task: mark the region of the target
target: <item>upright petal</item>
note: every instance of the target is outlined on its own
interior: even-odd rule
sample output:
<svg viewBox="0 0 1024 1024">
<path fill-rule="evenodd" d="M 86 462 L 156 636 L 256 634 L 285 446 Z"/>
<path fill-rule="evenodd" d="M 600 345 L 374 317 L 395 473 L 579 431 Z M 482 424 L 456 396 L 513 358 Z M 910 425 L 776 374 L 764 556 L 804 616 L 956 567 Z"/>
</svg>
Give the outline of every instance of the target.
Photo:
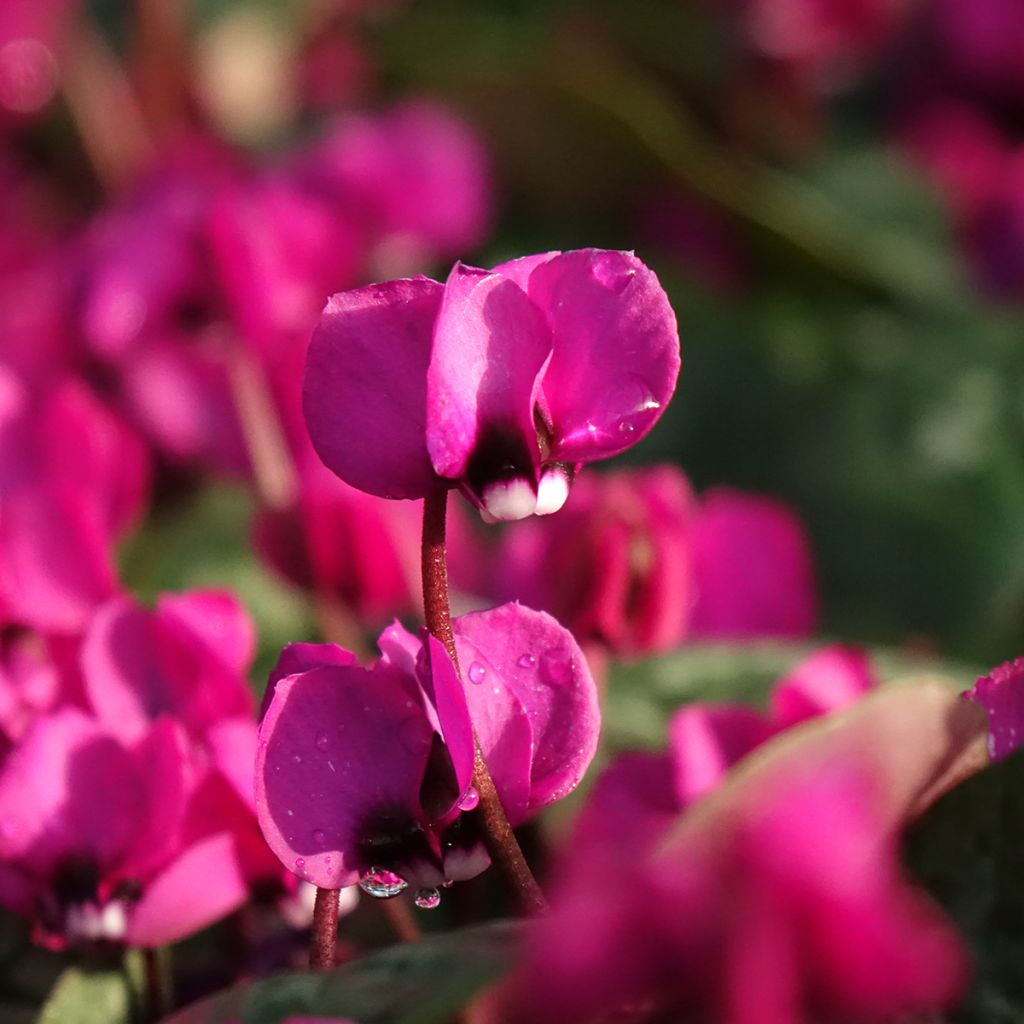
<svg viewBox="0 0 1024 1024">
<path fill-rule="evenodd" d="M 524 722 L 528 730 L 528 813 L 562 797 L 578 784 L 595 753 L 600 729 L 600 712 L 596 688 L 585 659 L 571 634 L 550 616 L 514 603 L 459 617 L 454 624 L 461 663 L 469 683 L 466 688 L 470 709 L 480 742 L 499 789 L 514 789 L 523 773 L 521 737 Z M 513 808 L 506 804 L 506 811 L 514 818 Z"/>
<path fill-rule="evenodd" d="M 994 759 L 1003 758 L 1019 748 L 1024 738 L 1024 657 L 995 667 L 987 676 L 979 678 L 972 689 L 963 694 L 985 709 L 988 717 L 988 747 L 990 756 Z"/>
<path fill-rule="evenodd" d="M 373 672 L 354 666 L 324 666 L 279 681 L 261 728 L 256 770 L 256 803 L 260 824 L 269 845 L 285 866 L 316 885 L 333 888 L 354 884 L 365 870 L 379 862 L 376 856 L 404 840 L 419 818 L 419 789 L 431 744 L 432 728 L 416 706 L 404 673 L 380 663 Z"/>
<path fill-rule="evenodd" d="M 260 709 L 259 716 L 261 721 L 273 697 L 278 682 L 286 677 L 318 667 L 355 665 L 357 660 L 355 655 L 336 644 L 330 643 L 320 644 L 296 642 L 288 644 L 283 648 L 277 662 L 271 671 Z"/>
<path fill-rule="evenodd" d="M 198 589 L 179 594 L 167 593 L 159 595 L 156 603 L 157 611 L 165 620 L 178 622 L 200 641 L 215 656 L 235 672 L 244 673 L 251 664 L 256 649 L 256 634 L 254 625 L 238 598 L 228 590 Z"/>
<path fill-rule="evenodd" d="M 529 276 L 528 295 L 544 314 L 552 332 L 553 355 L 542 384 L 554 437 L 552 458 L 571 463 L 586 462 L 615 455 L 637 442 L 653 427 L 673 393 L 680 366 L 679 340 L 675 317 L 664 291 L 653 272 L 631 253 L 590 249 L 563 253 L 539 264 Z"/>
<path fill-rule="evenodd" d="M 802 661 L 774 686 L 771 697 L 771 712 L 776 727 L 785 728 L 811 717 L 827 713 L 845 706 L 871 690 L 878 684 L 866 652 L 858 648 L 840 645 L 831 645 L 814 653 Z"/>
<path fill-rule="evenodd" d="M 540 313 L 519 286 L 500 275 L 456 264 L 448 279 L 434 331 L 433 347 L 427 379 L 427 445 L 434 468 L 443 478 L 464 479 L 470 493 L 482 508 L 498 519 L 520 519 L 535 512 L 540 455 L 534 413 L 539 376 L 551 352 L 551 337 Z"/>
<path fill-rule="evenodd" d="M 373 285 L 335 295 L 329 301 L 310 344 L 304 379 L 303 407 L 310 437 L 323 462 L 347 483 L 369 493 L 392 498 L 421 498 L 439 486 L 426 449 L 427 407 L 427 370 L 430 359 L 433 325 L 441 303 L 443 286 L 424 277 Z"/>
</svg>

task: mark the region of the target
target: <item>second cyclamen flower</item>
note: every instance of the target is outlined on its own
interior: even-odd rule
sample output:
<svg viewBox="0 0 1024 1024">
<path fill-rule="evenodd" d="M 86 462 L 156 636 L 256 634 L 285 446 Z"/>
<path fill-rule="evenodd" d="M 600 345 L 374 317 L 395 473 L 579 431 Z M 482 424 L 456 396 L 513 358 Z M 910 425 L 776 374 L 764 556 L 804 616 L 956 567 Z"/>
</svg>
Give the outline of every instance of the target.
<svg viewBox="0 0 1024 1024">
<path fill-rule="evenodd" d="M 324 463 L 345 481 L 362 490 L 389 498 L 421 498 L 441 487 L 458 485 L 486 516 L 504 521 L 557 511 L 565 501 L 574 474 L 582 464 L 613 456 L 633 445 L 653 427 L 673 391 L 681 363 L 675 316 L 655 275 L 631 253 L 591 249 L 524 257 L 487 271 L 456 264 L 444 285 L 424 277 L 382 283 L 335 295 L 330 299 L 310 346 L 304 386 L 304 409 L 311 439 Z"/>
<path fill-rule="evenodd" d="M 443 646 L 433 636 L 416 637 L 395 624 L 379 637 L 382 658 L 369 669 L 357 666 L 354 656 L 334 645 L 293 645 L 286 647 L 274 672 L 261 730 L 256 773 L 256 800 L 261 827 L 271 848 L 289 869 L 322 888 L 340 888 L 360 882 L 371 895 L 391 896 L 410 884 L 421 890 L 424 907 L 437 897 L 430 891 L 447 882 L 472 878 L 489 864 L 476 820 L 463 813 L 476 808 L 477 795 L 472 788 L 475 731 L 511 825 L 517 825 L 576 786 L 594 755 L 600 722 L 596 688 L 573 636 L 548 615 L 512 604 L 460 617 L 453 622 L 456 646 L 468 681 L 461 682 Z"/>
</svg>

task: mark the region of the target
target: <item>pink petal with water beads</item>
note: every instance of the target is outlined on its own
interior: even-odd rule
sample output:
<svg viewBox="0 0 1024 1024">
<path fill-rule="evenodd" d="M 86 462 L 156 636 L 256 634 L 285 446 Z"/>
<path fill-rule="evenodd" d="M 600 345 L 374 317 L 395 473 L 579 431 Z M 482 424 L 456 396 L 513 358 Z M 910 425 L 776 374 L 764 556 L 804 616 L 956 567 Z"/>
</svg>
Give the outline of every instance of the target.
<svg viewBox="0 0 1024 1024">
<path fill-rule="evenodd" d="M 540 454 L 534 417 L 538 380 L 551 351 L 551 338 L 541 314 L 518 286 L 500 275 L 456 264 L 449 276 L 433 333 L 433 349 L 427 376 L 427 445 L 434 468 L 442 478 L 461 479 L 473 500 L 494 519 L 522 519 L 536 510 Z"/>
<path fill-rule="evenodd" d="M 571 634 L 549 615 L 514 603 L 459 617 L 453 622 L 472 719 L 485 756 L 512 824 L 534 811 L 566 795 L 578 784 L 595 754 L 600 728 L 600 709 L 595 684 L 584 657 Z M 523 807 L 523 779 L 528 779 L 526 803 Z"/>
<path fill-rule="evenodd" d="M 148 883 L 139 902 L 128 910 L 125 940 L 129 945 L 150 948 L 174 942 L 212 923 L 239 908 L 248 899 L 248 885 L 241 871 L 233 834 L 225 831 L 210 836 L 191 845 Z"/>
<path fill-rule="evenodd" d="M 696 704 L 679 709 L 670 721 L 668 730 L 671 756 L 674 764 L 676 789 L 681 808 L 685 806 L 716 787 L 730 767 L 770 737 L 774 731 L 772 723 L 762 714 L 742 706 Z"/>
<path fill-rule="evenodd" d="M 680 367 L 679 337 L 674 314 L 656 275 L 630 252 L 587 249 L 559 254 L 538 263 L 529 276 L 528 295 L 543 313 L 551 330 L 553 354 L 541 387 L 550 416 L 554 439 L 551 458 L 571 464 L 613 456 L 635 444 L 655 425 L 674 390 Z"/>
<path fill-rule="evenodd" d="M 1019 748 L 1024 738 L 1024 657 L 995 667 L 988 675 L 979 678 L 973 687 L 963 695 L 981 705 L 987 713 L 989 726 L 988 747 L 990 756 L 994 759 L 999 759 L 1007 756 Z"/>
<path fill-rule="evenodd" d="M 786 728 L 799 722 L 846 706 L 874 688 L 878 681 L 873 671 L 868 653 L 855 647 L 832 645 L 817 651 L 802 661 L 774 686 L 771 696 L 771 716 L 777 728 Z"/>
<path fill-rule="evenodd" d="M 431 353 L 433 325 L 442 301 L 443 286 L 424 277 L 377 284 L 332 296 L 310 343 L 304 379 L 303 407 L 311 442 L 325 465 L 349 484 L 369 493 L 392 498 L 421 498 L 439 487 L 426 447 L 427 411 L 425 382 Z"/>
<path fill-rule="evenodd" d="M 259 717 L 261 722 L 271 702 L 278 682 L 287 677 L 319 667 L 334 666 L 352 666 L 358 662 L 355 655 L 336 644 L 330 643 L 320 644 L 296 642 L 286 645 L 282 650 L 277 662 L 270 673 L 266 689 L 260 706 Z"/>
<path fill-rule="evenodd" d="M 354 666 L 326 666 L 288 677 L 279 682 L 261 727 L 256 769 L 256 804 L 260 825 L 271 849 L 290 870 L 320 887 L 338 888 L 353 884 L 375 863 L 373 853 L 378 840 L 395 844 L 420 817 L 419 789 L 430 751 L 433 731 L 417 705 L 411 681 L 401 670 L 380 662 L 371 671 Z"/>
</svg>

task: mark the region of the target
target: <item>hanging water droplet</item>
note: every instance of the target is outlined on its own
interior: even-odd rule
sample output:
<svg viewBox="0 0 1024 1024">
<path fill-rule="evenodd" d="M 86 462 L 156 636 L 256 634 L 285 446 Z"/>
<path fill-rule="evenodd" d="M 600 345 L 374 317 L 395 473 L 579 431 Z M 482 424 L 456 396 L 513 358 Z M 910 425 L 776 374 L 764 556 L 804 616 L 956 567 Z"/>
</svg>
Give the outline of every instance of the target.
<svg viewBox="0 0 1024 1024">
<path fill-rule="evenodd" d="M 408 883 L 397 874 L 380 867 L 372 867 L 361 876 L 358 883 L 361 889 L 369 895 L 376 898 L 389 898 L 395 896 L 407 888 Z"/>
<path fill-rule="evenodd" d="M 441 902 L 441 898 L 439 890 L 435 888 L 422 888 L 417 891 L 414 900 L 415 904 L 418 908 L 428 910 L 437 908 Z"/>
<path fill-rule="evenodd" d="M 474 661 L 470 666 L 468 672 L 468 677 L 471 683 L 479 685 L 483 682 L 487 674 L 485 666 L 478 662 Z"/>
<path fill-rule="evenodd" d="M 519 668 L 526 669 L 533 668 L 536 663 L 536 659 L 534 655 L 528 652 L 522 654 L 517 660 L 516 664 Z"/>
<path fill-rule="evenodd" d="M 472 785 L 466 791 L 458 802 L 459 809 L 463 811 L 472 811 L 478 806 L 480 798 L 478 791 Z"/>
<path fill-rule="evenodd" d="M 316 735 L 315 743 L 317 748 L 322 751 L 326 751 L 330 744 L 330 740 L 326 732 L 321 731 Z"/>
<path fill-rule="evenodd" d="M 318 845 L 321 845 L 325 842 L 326 834 L 322 829 L 315 829 L 312 834 L 312 841 Z"/>
</svg>

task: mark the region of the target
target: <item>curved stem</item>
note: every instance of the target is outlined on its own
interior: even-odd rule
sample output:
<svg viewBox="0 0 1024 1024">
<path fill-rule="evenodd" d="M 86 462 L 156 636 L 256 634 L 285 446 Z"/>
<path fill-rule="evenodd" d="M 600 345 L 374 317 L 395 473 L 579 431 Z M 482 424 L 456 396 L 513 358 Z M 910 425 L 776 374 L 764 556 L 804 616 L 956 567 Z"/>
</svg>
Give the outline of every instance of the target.
<svg viewBox="0 0 1024 1024">
<path fill-rule="evenodd" d="M 512 887 L 523 909 L 529 913 L 539 913 L 547 909 L 546 900 L 527 863 L 507 818 L 477 739 L 474 733 L 474 756 L 473 785 L 479 793 L 478 811 L 483 827 L 484 841 L 492 861 Z M 427 628 L 445 647 L 457 671 L 461 675 L 452 626 L 449 601 L 445 535 L 446 525 L 447 490 L 439 489 L 424 499 L 422 559 L 423 601 Z"/>
<path fill-rule="evenodd" d="M 335 966 L 335 957 L 339 908 L 339 889 L 324 889 L 317 887 L 314 908 L 310 949 L 310 970 L 329 970 Z"/>
</svg>

